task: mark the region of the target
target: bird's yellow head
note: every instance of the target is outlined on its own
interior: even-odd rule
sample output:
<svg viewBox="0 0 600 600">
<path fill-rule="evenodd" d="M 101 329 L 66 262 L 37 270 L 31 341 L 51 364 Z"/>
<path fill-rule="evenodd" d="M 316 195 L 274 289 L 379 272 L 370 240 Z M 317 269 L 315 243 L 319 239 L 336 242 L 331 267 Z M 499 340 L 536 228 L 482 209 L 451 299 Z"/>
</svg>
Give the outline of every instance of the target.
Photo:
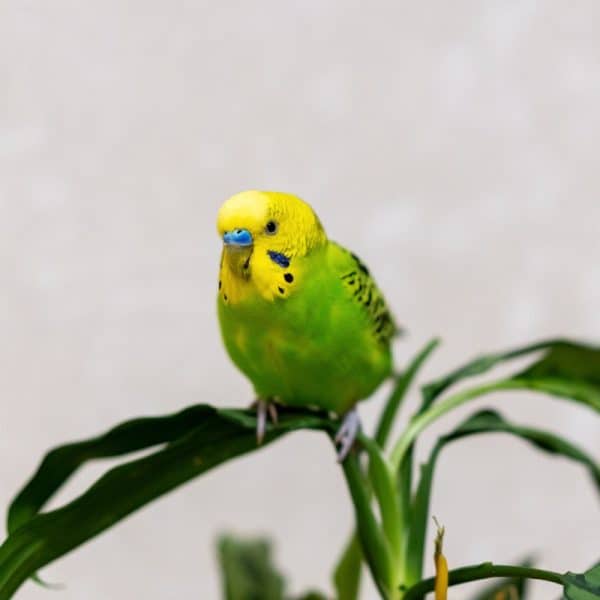
<svg viewBox="0 0 600 600">
<path fill-rule="evenodd" d="M 224 244 L 225 254 L 235 254 L 241 256 L 255 252 L 279 254 L 290 259 L 296 256 L 304 256 L 313 249 L 325 243 L 327 239 L 325 232 L 318 218 L 311 207 L 296 196 L 279 192 L 261 191 L 245 191 L 232 196 L 222 206 L 218 214 L 217 228 Z"/>
</svg>

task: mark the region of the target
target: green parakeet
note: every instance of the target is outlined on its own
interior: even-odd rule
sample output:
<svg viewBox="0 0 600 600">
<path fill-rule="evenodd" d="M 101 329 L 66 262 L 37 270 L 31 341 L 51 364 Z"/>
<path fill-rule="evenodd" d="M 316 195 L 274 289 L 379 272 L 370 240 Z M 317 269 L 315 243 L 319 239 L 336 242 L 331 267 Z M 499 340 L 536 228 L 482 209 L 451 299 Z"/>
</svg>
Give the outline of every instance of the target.
<svg viewBox="0 0 600 600">
<path fill-rule="evenodd" d="M 224 343 L 233 362 L 252 382 L 258 398 L 258 440 L 264 435 L 267 411 L 276 420 L 275 404 L 316 407 L 346 416 L 336 439 L 341 446 L 338 455 L 341 461 L 350 450 L 359 427 L 355 404 L 367 397 L 392 373 L 391 341 L 397 329 L 385 301 L 366 267 L 356 256 L 328 238 L 318 217 L 309 205 L 295 196 L 278 192 L 246 191 L 233 196 L 223 204 L 218 215 L 218 231 L 223 240 L 218 289 L 218 314 Z"/>
</svg>

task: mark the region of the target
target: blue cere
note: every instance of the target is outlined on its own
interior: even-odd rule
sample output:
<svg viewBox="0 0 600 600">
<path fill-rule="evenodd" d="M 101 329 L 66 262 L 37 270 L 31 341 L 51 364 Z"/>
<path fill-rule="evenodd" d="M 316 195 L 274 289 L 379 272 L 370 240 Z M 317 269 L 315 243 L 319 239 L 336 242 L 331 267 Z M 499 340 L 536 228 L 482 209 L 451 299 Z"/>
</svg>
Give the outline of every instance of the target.
<svg viewBox="0 0 600 600">
<path fill-rule="evenodd" d="M 269 250 L 268 254 L 271 260 L 283 268 L 289 267 L 290 263 L 290 259 L 285 255 L 281 253 L 275 251 Z"/>
<path fill-rule="evenodd" d="M 252 235 L 248 230 L 244 229 L 237 229 L 227 232 L 223 236 L 224 245 L 244 246 L 248 246 L 252 245 L 253 241 Z"/>
</svg>

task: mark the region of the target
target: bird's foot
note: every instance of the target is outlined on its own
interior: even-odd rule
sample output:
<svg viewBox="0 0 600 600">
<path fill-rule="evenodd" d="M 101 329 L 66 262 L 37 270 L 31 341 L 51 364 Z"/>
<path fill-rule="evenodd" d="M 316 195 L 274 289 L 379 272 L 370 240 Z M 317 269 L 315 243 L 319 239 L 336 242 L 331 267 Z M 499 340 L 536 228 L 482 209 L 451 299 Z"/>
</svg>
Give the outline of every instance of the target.
<svg viewBox="0 0 600 600">
<path fill-rule="evenodd" d="M 338 462 L 342 463 L 349 453 L 355 442 L 357 436 L 361 428 L 360 420 L 357 409 L 353 409 L 344 416 L 341 427 L 339 429 L 334 439 L 336 445 L 339 445 L 337 457 Z"/>
<path fill-rule="evenodd" d="M 265 437 L 267 424 L 267 415 L 273 424 L 278 424 L 278 415 L 276 403 L 269 399 L 258 399 L 252 406 L 256 408 L 257 414 L 257 425 L 256 432 L 257 444 L 261 445 Z"/>
</svg>

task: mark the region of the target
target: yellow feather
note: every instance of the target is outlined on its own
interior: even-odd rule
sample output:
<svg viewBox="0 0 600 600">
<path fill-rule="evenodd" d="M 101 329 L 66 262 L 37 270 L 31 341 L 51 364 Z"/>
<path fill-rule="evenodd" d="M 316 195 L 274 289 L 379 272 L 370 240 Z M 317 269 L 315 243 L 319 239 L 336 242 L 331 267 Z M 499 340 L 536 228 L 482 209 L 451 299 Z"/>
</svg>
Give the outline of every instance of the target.
<svg viewBox="0 0 600 600">
<path fill-rule="evenodd" d="M 313 249 L 327 242 L 327 236 L 318 218 L 311 207 L 305 202 L 293 195 L 277 192 L 245 191 L 233 196 L 223 204 L 219 212 L 217 222 L 218 233 L 222 236 L 227 232 L 237 229 L 246 229 L 252 235 L 253 243 L 252 248 L 233 248 L 225 247 L 222 258 L 220 277 L 225 302 L 235 304 L 247 299 L 254 294 L 272 302 L 282 295 L 277 292 L 281 284 L 281 267 L 270 258 L 269 252 L 276 252 L 286 256 L 292 263 L 294 258 L 304 256 Z M 270 221 L 276 223 L 278 228 L 276 236 L 270 235 L 265 229 L 265 224 Z M 248 267 L 248 260 L 252 254 L 251 273 Z M 294 277 L 301 275 L 294 269 Z"/>
</svg>

